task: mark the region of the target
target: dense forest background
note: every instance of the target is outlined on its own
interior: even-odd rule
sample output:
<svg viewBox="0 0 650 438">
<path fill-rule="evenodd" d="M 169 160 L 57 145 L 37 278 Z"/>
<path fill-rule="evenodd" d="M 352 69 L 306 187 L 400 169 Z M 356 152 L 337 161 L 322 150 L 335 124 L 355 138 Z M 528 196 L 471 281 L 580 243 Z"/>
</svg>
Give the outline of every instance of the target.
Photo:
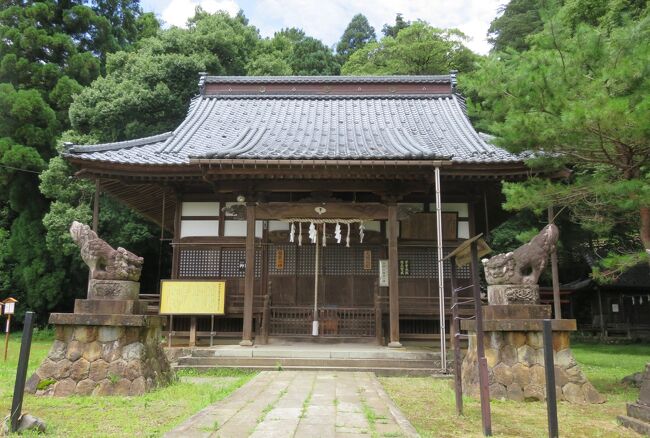
<svg viewBox="0 0 650 438">
<path fill-rule="evenodd" d="M 650 202 L 649 172 L 650 52 L 647 2 L 628 0 L 513 0 L 505 5 L 490 26 L 491 55 L 479 56 L 466 47 L 467 37 L 457 29 L 446 29 L 400 14 L 377 33 L 362 14 L 353 17 L 335 47 L 328 47 L 299 28 L 279 29 L 271 38 L 264 38 L 244 14 L 208 13 L 198 9 L 185 28 L 165 28 L 153 14 L 143 12 L 137 0 L 4 1 L 0 9 L 0 298 L 10 294 L 20 301 L 19 310 L 34 309 L 43 321 L 51 310 L 70 310 L 74 298 L 84 296 L 87 272 L 67 231 L 72 219 L 90 223 L 94 184 L 74 177 L 72 169 L 58 156 L 64 142 L 86 143 L 118 141 L 169 131 L 183 119 L 191 97 L 198 92 L 198 71 L 219 75 L 314 75 L 445 74 L 458 69 L 461 89 L 468 98 L 474 122 L 500 145 L 514 152 L 529 151 L 530 165 L 558 179 L 532 179 L 522 184 L 504 184 L 505 208 L 517 213 L 491 233 L 491 244 L 499 251 L 513 248 L 544 224 L 546 206 L 555 204 L 563 232 L 561 258 L 568 267 L 564 282 L 591 273 L 600 281 L 610 281 L 628 267 L 647 261 L 650 244 Z M 160 243 L 160 230 L 123 206 L 102 195 L 99 234 L 113 245 L 121 245 L 146 258 L 142 291 L 156 291 L 160 260 L 165 277 L 169 247 Z"/>
</svg>

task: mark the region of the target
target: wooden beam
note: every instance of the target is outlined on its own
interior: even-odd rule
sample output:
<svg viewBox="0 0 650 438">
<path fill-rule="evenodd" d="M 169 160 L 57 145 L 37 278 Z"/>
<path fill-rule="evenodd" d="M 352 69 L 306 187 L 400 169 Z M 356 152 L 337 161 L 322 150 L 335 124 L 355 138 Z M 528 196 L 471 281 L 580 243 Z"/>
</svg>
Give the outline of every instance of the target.
<svg viewBox="0 0 650 438">
<path fill-rule="evenodd" d="M 303 218 L 344 219 L 351 219 L 355 218 L 364 219 L 387 219 L 388 213 L 386 206 L 378 203 L 329 203 L 279 203 L 261 204 L 256 209 L 256 215 L 257 219 L 269 220 L 274 219 Z M 323 214 L 318 215 L 315 210 L 316 207 L 323 207 L 327 210 Z"/>
<path fill-rule="evenodd" d="M 253 308 L 254 285 L 255 277 L 255 233 L 256 209 L 255 205 L 251 203 L 246 206 L 247 231 L 246 238 L 246 249 L 245 254 L 246 264 L 244 294 L 243 327 L 242 341 L 240 343 L 241 346 L 252 346 L 252 330 Z"/>
<path fill-rule="evenodd" d="M 389 309 L 390 331 L 390 343 L 387 345 L 392 348 L 398 348 L 402 346 L 399 340 L 399 288 L 398 253 L 397 238 L 399 223 L 397 217 L 397 204 L 390 204 L 388 207 L 388 253 L 389 275 Z"/>
</svg>

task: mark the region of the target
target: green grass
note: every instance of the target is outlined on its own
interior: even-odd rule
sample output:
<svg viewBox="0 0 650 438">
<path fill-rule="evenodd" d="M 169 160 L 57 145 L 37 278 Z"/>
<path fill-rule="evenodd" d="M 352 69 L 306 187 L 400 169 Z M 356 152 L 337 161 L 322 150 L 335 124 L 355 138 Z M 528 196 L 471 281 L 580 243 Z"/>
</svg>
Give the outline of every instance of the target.
<svg viewBox="0 0 650 438">
<path fill-rule="evenodd" d="M 377 438 L 378 436 L 376 429 L 377 416 L 374 410 L 366 403 L 365 399 L 361 398 L 362 411 L 369 425 L 369 431 L 372 438 Z"/>
<path fill-rule="evenodd" d="M 608 398 L 605 404 L 582 406 L 561 402 L 557 405 L 560 437 L 585 437 L 602 438 L 617 437 L 638 438 L 639 435 L 619 425 L 615 417 L 625 413 L 625 403 L 638 398 L 638 389 L 630 388 L 620 383 L 621 378 L 634 372 L 641 371 L 650 359 L 650 345 L 621 345 L 575 344 L 572 349 L 578 362 L 587 376 L 598 390 Z M 386 377 L 380 379 L 387 392 L 423 437 L 482 437 L 481 428 L 480 405 L 477 399 L 464 397 L 465 417 L 457 417 L 455 413 L 455 402 L 452 381 L 427 378 Z M 518 403 L 510 401 L 491 401 L 492 429 L 495 437 L 547 437 L 546 403 L 541 402 Z"/>
<path fill-rule="evenodd" d="M 215 370 L 199 375 L 210 378 L 210 383 L 195 384 L 183 379 L 168 386 L 138 397 L 106 397 L 76 396 L 65 398 L 25 396 L 23 410 L 44 420 L 48 428 L 48 436 L 63 437 L 157 437 L 172 429 L 203 408 L 224 398 L 252 378 L 254 373 L 231 370 Z M 5 416 L 9 414 L 12 399 L 18 353 L 20 346 L 20 334 L 16 333 L 10 337 L 8 362 L 0 362 L 0 415 Z M 32 344 L 28 376 L 32 374 L 46 356 L 52 343 L 53 337 L 51 332 L 36 332 Z M 191 377 L 198 374 L 188 371 L 183 371 L 178 375 Z"/>
</svg>

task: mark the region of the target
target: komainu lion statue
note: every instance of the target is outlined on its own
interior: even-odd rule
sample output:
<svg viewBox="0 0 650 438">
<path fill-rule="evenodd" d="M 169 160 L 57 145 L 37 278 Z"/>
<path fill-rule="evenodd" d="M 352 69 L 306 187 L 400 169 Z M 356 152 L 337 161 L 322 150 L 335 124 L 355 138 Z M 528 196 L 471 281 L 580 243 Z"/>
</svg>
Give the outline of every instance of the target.
<svg viewBox="0 0 650 438">
<path fill-rule="evenodd" d="M 143 258 L 137 256 L 124 248 L 118 247 L 116 250 L 103 240 L 87 225 L 74 221 L 69 229 L 73 240 L 80 248 L 81 256 L 85 263 L 89 266 L 91 274 L 91 279 L 100 280 L 106 280 L 139 281 L 140 276 L 143 263 Z"/>
<path fill-rule="evenodd" d="M 504 284 L 517 285 L 536 285 L 540 275 L 544 268 L 549 255 L 555 248 L 559 235 L 559 229 L 553 224 L 549 224 L 540 231 L 529 243 L 525 244 L 513 251 L 505 254 L 499 254 L 488 259 L 483 259 L 486 280 L 489 285 L 500 285 Z"/>
</svg>

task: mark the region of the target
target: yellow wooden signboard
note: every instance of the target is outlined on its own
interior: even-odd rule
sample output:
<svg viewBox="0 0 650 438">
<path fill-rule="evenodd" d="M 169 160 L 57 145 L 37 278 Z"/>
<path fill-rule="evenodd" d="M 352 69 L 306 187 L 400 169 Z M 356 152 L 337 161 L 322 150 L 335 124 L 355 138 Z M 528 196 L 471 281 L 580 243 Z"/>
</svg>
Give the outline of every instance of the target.
<svg viewBox="0 0 650 438">
<path fill-rule="evenodd" d="M 161 297 L 159 314 L 166 315 L 211 315 L 218 314 L 223 315 L 225 312 L 225 281 L 196 281 L 174 280 L 161 280 Z"/>
</svg>

